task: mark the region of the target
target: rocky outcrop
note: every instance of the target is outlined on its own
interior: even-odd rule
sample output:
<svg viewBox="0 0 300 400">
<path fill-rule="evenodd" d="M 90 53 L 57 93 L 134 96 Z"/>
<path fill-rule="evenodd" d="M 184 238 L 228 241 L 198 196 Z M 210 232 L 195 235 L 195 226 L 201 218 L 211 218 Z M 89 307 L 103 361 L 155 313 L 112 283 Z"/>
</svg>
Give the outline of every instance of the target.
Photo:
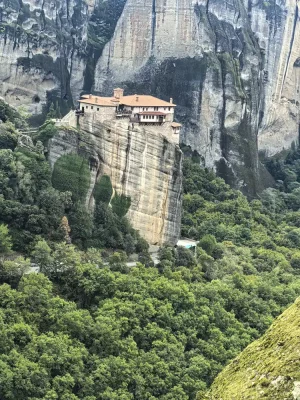
<svg viewBox="0 0 300 400">
<path fill-rule="evenodd" d="M 25 107 L 30 113 L 38 115 L 48 110 L 50 104 L 53 103 L 58 113 L 64 114 L 73 106 L 82 90 L 90 90 L 93 83 L 94 66 L 101 53 L 104 46 L 113 34 L 115 25 L 122 11 L 126 0 L 61 0 L 22 0 L 18 1 L 0 0 L 0 95 L 12 105 Z"/>
<path fill-rule="evenodd" d="M 178 104 L 177 116 L 184 126 L 181 140 L 199 152 L 204 157 L 206 166 L 215 166 L 228 182 L 237 185 L 252 195 L 263 187 L 262 170 L 257 157 L 258 148 L 270 155 L 277 153 L 298 140 L 299 112 L 299 68 L 300 64 L 298 0 L 275 1 L 255 1 L 185 0 L 179 2 L 175 0 L 138 1 L 128 0 L 112 40 L 106 47 L 96 69 L 95 89 L 107 93 L 113 84 L 127 85 L 128 90 L 135 91 L 141 88 L 166 98 L 172 96 Z"/>
<path fill-rule="evenodd" d="M 281 315 L 261 338 L 251 344 L 234 360 L 221 372 L 214 382 L 210 391 L 206 396 L 199 394 L 196 400 L 252 400 L 256 399 L 277 400 L 285 399 L 300 400 L 300 382 L 299 359 L 300 345 L 299 347 L 300 323 L 300 299 L 298 298 L 296 302 Z"/>
<path fill-rule="evenodd" d="M 39 113 L 52 102 L 64 113 L 72 106 L 80 91 L 93 91 L 109 95 L 115 85 L 122 85 L 128 94 L 136 92 L 150 93 L 165 99 L 173 97 L 178 106 L 176 117 L 183 125 L 181 140 L 202 155 L 206 166 L 215 168 L 228 182 L 242 189 L 251 196 L 271 182 L 259 163 L 258 151 L 273 155 L 297 142 L 299 130 L 300 89 L 299 8 L 299 0 L 71 0 L 51 2 L 50 0 L 26 0 L 18 2 L 0 0 L 0 94 L 11 104 L 28 106 L 31 112 Z"/>
<path fill-rule="evenodd" d="M 241 188 L 252 196 L 264 187 L 258 159 L 257 142 L 258 127 L 263 110 L 263 97 L 264 93 L 262 83 L 264 61 L 258 41 L 251 27 L 248 7 L 241 1 L 199 0 L 166 1 L 160 0 L 128 0 L 123 13 L 117 25 L 113 39 L 105 48 L 96 68 L 95 81 L 95 90 L 106 93 L 116 84 L 124 86 L 130 91 L 146 90 L 160 97 L 173 97 L 177 105 L 177 117 L 184 125 L 181 141 L 199 152 L 204 158 L 206 166 L 215 168 L 230 183 Z"/>
<path fill-rule="evenodd" d="M 259 130 L 258 143 L 259 149 L 263 151 L 269 156 L 276 154 L 285 149 L 289 149 L 292 143 L 298 143 L 299 130 L 300 92 L 300 25 L 299 0 L 286 0 L 281 2 L 278 1 L 265 7 L 262 13 L 257 6 L 252 11 L 252 26 L 256 35 L 264 57 L 264 100 L 260 125 Z M 257 19 L 258 12 L 263 15 Z"/>
<path fill-rule="evenodd" d="M 60 128 L 59 134 L 52 139 L 50 145 L 49 157 L 52 167 L 59 157 L 68 153 L 77 153 L 89 159 L 92 178 L 87 200 L 88 207 L 92 208 L 94 203 L 93 194 L 94 185 L 104 174 L 109 176 L 113 186 L 118 194 L 123 194 L 131 198 L 131 206 L 127 216 L 133 227 L 138 230 L 147 241 L 152 244 L 160 244 L 165 243 L 176 244 L 180 233 L 181 205 L 181 184 L 182 180 L 181 165 L 181 152 L 178 146 L 167 141 L 165 137 L 124 122 L 119 121 L 102 123 L 97 120 L 95 115 L 91 114 L 80 118 L 80 131 Z"/>
</svg>

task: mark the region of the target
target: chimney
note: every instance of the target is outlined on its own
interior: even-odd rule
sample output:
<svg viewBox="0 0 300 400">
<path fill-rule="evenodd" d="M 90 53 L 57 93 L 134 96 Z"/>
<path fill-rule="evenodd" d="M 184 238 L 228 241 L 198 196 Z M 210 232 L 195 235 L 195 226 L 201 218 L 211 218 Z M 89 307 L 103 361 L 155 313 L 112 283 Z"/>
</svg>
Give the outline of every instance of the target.
<svg viewBox="0 0 300 400">
<path fill-rule="evenodd" d="M 170 98 L 170 103 L 173 104 L 173 98 Z"/>
<path fill-rule="evenodd" d="M 115 88 L 117 89 L 114 89 L 114 97 L 117 99 L 121 99 L 123 97 L 124 93 L 124 89 L 119 88 Z"/>
<path fill-rule="evenodd" d="M 95 103 L 98 103 L 98 99 L 99 98 L 95 97 Z"/>
<path fill-rule="evenodd" d="M 91 99 L 92 98 L 92 94 L 89 94 L 89 99 Z"/>
<path fill-rule="evenodd" d="M 139 96 L 137 94 L 136 96 L 136 100 L 138 103 L 139 99 Z"/>
</svg>

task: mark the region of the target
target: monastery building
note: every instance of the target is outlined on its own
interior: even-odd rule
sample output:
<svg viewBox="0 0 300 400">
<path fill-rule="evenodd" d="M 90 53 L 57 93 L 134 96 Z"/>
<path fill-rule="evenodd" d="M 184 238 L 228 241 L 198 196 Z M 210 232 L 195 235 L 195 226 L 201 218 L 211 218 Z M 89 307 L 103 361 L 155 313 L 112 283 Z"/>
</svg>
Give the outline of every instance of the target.
<svg viewBox="0 0 300 400">
<path fill-rule="evenodd" d="M 170 103 L 149 95 L 134 95 L 124 96 L 124 89 L 116 88 L 112 97 L 103 97 L 91 95 L 83 95 L 79 101 L 79 109 L 76 114 L 81 116 L 93 114 L 101 122 L 115 120 L 127 120 L 134 128 L 135 124 L 153 132 L 158 132 L 175 142 L 179 144 L 179 136 L 181 129 L 181 124 L 174 122 L 174 111 L 176 106 L 170 98 Z"/>
</svg>

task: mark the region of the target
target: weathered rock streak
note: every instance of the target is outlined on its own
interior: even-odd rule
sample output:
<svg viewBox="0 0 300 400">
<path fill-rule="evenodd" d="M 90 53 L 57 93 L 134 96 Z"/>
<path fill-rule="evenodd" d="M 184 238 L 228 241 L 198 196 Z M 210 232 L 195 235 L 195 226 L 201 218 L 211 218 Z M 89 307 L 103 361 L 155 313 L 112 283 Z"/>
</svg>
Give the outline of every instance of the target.
<svg viewBox="0 0 300 400">
<path fill-rule="evenodd" d="M 92 87 L 101 94 L 110 94 L 115 85 L 122 85 L 128 93 L 149 93 L 165 99 L 172 97 L 178 106 L 176 116 L 183 124 L 181 140 L 202 155 L 206 166 L 215 168 L 228 182 L 241 188 L 253 196 L 265 186 L 258 157 L 259 149 L 272 156 L 299 140 L 300 80 L 299 0 L 96 0 L 59 0 L 54 3 L 49 0 L 30 0 L 15 2 L 0 0 L 0 95 L 14 105 L 26 105 L 31 112 L 40 113 L 45 104 L 58 103 L 62 113 L 74 104 L 81 90 L 90 91 Z"/>
<path fill-rule="evenodd" d="M 73 130 L 61 130 L 58 136 L 51 140 L 49 157 L 52 165 L 64 154 L 71 152 L 81 154 L 89 159 L 92 177 L 87 202 L 90 208 L 93 209 L 93 187 L 103 174 L 110 176 L 112 184 L 117 193 L 131 197 L 131 206 L 127 217 L 135 229 L 139 230 L 142 236 L 151 244 L 176 243 L 180 234 L 181 202 L 181 185 L 182 181 L 181 166 L 181 152 L 178 146 L 169 142 L 162 136 L 131 125 L 125 122 L 108 122 L 100 123 L 93 114 L 80 119 L 81 134 Z"/>
<path fill-rule="evenodd" d="M 264 185 L 261 179 L 261 169 L 257 155 L 260 149 L 271 155 L 276 154 L 298 140 L 299 112 L 300 53 L 298 0 L 245 1 L 237 0 L 166 0 L 128 0 L 112 39 L 106 46 L 96 68 L 95 89 L 104 92 L 111 90 L 111 86 L 127 84 L 130 89 L 141 86 L 154 93 L 173 97 L 178 105 L 177 115 L 185 125 L 181 140 L 203 155 L 206 166 L 215 167 L 230 182 L 236 184 L 251 194 L 260 190 Z M 142 85 L 135 85 L 131 82 L 142 82 Z"/>
</svg>

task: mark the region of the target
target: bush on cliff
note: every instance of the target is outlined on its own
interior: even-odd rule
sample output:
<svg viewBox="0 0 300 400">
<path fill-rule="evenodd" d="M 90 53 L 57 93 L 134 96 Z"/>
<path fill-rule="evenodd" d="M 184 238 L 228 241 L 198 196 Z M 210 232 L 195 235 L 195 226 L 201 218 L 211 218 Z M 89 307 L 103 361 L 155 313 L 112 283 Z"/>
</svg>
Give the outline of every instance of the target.
<svg viewBox="0 0 300 400">
<path fill-rule="evenodd" d="M 100 179 L 95 185 L 93 194 L 96 202 L 97 203 L 101 202 L 108 205 L 109 204 L 113 194 L 113 189 L 110 178 L 108 175 L 103 175 Z"/>
<path fill-rule="evenodd" d="M 3 100 L 0 99 L 0 120 L 4 123 L 9 122 L 13 123 L 16 127 L 17 128 L 21 128 L 26 126 L 27 125 L 25 120 L 24 119 L 16 109 L 12 107 L 7 103 Z"/>
<path fill-rule="evenodd" d="M 58 130 L 54 122 L 49 120 L 48 120 L 39 128 L 38 133 L 35 138 L 35 140 L 37 140 L 41 141 L 44 146 L 47 147 L 49 140 L 53 138 L 56 134 Z"/>
<path fill-rule="evenodd" d="M 106 210 L 107 204 L 102 203 L 104 215 L 102 221 L 85 209 L 86 197 L 90 181 L 90 174 L 88 162 L 84 159 L 76 155 L 68 155 L 59 159 L 55 166 L 51 181 L 51 168 L 41 149 L 40 142 L 36 141 L 41 138 L 46 144 L 50 137 L 56 133 L 56 128 L 52 122 L 48 121 L 39 129 L 38 136 L 32 139 L 36 144 L 29 147 L 17 146 L 18 131 L 10 120 L 16 111 L 10 109 L 8 105 L 2 108 L 6 122 L 0 125 L 0 223 L 7 224 L 12 234 L 13 250 L 29 253 L 34 243 L 43 237 L 51 243 L 63 239 L 64 234 L 60 228 L 62 219 L 65 215 L 69 220 L 71 239 L 81 248 L 92 246 L 105 248 L 113 246 L 129 252 L 137 251 L 144 246 L 141 238 L 124 217 L 120 218 L 111 210 Z M 108 203 L 111 195 L 106 193 L 106 200 Z M 112 192 L 111 184 L 107 191 Z M 100 184 L 101 195 L 104 193 Z"/>
<path fill-rule="evenodd" d="M 72 194 L 73 201 L 80 201 L 85 202 L 91 179 L 91 175 L 89 167 L 87 160 L 83 158 L 76 154 L 67 154 L 60 157 L 55 163 L 52 175 L 52 183 L 54 188 L 62 192 L 70 191 Z"/>
</svg>

